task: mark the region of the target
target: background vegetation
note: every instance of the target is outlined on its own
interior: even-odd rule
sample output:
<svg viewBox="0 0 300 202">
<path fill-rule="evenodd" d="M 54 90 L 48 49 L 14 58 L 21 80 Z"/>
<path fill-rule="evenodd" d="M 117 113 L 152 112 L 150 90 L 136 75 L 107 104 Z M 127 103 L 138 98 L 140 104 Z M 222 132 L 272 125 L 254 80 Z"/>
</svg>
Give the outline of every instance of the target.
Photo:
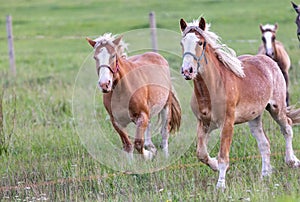
<svg viewBox="0 0 300 202">
<path fill-rule="evenodd" d="M 255 142 L 245 124 L 236 128 L 231 153 L 231 168 L 227 175 L 227 190 L 223 193 L 216 192 L 215 185 L 218 175 L 197 161 L 195 154 L 195 144 L 177 161 L 169 167 L 157 172 L 137 175 L 129 175 L 114 171 L 96 161 L 85 149 L 74 129 L 74 122 L 72 112 L 72 94 L 76 76 L 83 62 L 92 50 L 85 40 L 86 36 L 95 37 L 106 32 L 120 33 L 136 29 L 148 27 L 148 13 L 155 10 L 158 27 L 179 32 L 178 22 L 181 17 L 189 21 L 203 15 L 212 25 L 212 30 L 222 37 L 224 43 L 236 50 L 237 54 L 255 54 L 260 43 L 259 23 L 279 23 L 278 39 L 284 43 L 291 58 L 292 63 L 290 89 L 292 104 L 299 103 L 300 52 L 299 43 L 296 37 L 296 26 L 294 22 L 296 14 L 287 0 L 248 0 L 146 1 L 130 0 L 108 1 L 84 0 L 27 0 L 14 0 L 8 1 L 0 0 L 0 19 L 0 79 L 3 90 L 3 126 L 0 134 L 7 147 L 0 152 L 0 201 L 22 200 L 81 201 L 213 201 L 223 200 L 230 201 L 299 201 L 300 195 L 299 191 L 300 181 L 299 169 L 290 169 L 284 163 L 284 140 L 277 125 L 271 120 L 269 114 L 265 115 L 264 125 L 271 142 L 271 151 L 275 154 L 271 160 L 274 170 L 273 177 L 260 181 L 261 159 L 254 157 L 259 153 Z M 13 29 L 17 71 L 17 77 L 12 77 L 9 72 L 5 23 L 5 14 L 11 14 L 13 18 Z M 300 148 L 299 127 L 294 127 L 294 147 L 298 156 Z M 168 58 L 171 67 L 178 71 L 181 62 L 174 58 Z M 217 155 L 218 145 L 211 150 L 212 156 Z"/>
</svg>

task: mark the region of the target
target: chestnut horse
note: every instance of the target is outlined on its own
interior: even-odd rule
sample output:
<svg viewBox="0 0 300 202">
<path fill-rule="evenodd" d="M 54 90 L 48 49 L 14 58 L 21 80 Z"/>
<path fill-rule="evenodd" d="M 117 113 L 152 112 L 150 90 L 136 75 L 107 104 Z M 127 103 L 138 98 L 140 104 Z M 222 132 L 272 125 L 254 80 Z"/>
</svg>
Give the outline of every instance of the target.
<svg viewBox="0 0 300 202">
<path fill-rule="evenodd" d="M 209 27 L 203 18 L 200 20 L 188 24 L 181 18 L 180 23 L 182 34 L 181 44 L 183 52 L 183 61 L 181 69 L 181 73 L 186 80 L 193 80 L 194 87 L 194 91 L 191 102 L 191 107 L 198 121 L 197 132 L 197 157 L 215 171 L 219 171 L 219 176 L 217 184 L 217 188 L 225 189 L 225 178 L 226 172 L 229 167 L 229 154 L 233 136 L 234 124 L 248 122 L 251 130 L 252 135 L 256 138 L 262 158 L 262 176 L 266 176 L 270 174 L 272 170 L 270 163 L 270 145 L 268 137 L 264 133 L 262 122 L 262 115 L 265 108 L 280 126 L 286 141 L 286 149 L 285 162 L 292 167 L 300 167 L 300 162 L 294 154 L 292 146 L 292 139 L 293 135 L 292 126 L 294 124 L 300 123 L 300 110 L 293 110 L 285 105 L 286 90 L 284 78 L 276 62 L 264 55 L 244 55 L 237 58 L 234 51 L 221 43 L 218 36 L 214 33 L 209 31 Z M 219 153 L 217 158 L 211 158 L 207 150 L 207 144 L 210 133 L 216 128 L 221 128 Z"/>
<path fill-rule="evenodd" d="M 263 44 L 259 47 L 258 54 L 264 54 L 268 56 L 274 60 L 278 65 L 279 66 L 284 77 L 286 82 L 286 103 L 288 107 L 289 105 L 289 95 L 288 90 L 289 80 L 289 76 L 288 72 L 291 64 L 289 56 L 283 45 L 280 41 L 276 40 L 276 32 L 278 28 L 278 24 L 277 23 L 274 25 L 267 24 L 265 25 L 260 25 L 260 29 L 262 34 L 262 38 Z"/>
<path fill-rule="evenodd" d="M 297 26 L 297 36 L 300 43 L 300 6 L 296 4 L 293 2 L 291 2 L 294 9 L 297 13 L 297 16 L 295 22 Z"/>
<path fill-rule="evenodd" d="M 94 49 L 94 58 L 96 62 L 96 68 L 98 76 L 98 87 L 103 93 L 103 103 L 109 115 L 113 126 L 120 136 L 123 146 L 124 151 L 126 151 L 132 159 L 134 147 L 145 159 L 152 159 L 157 150 L 151 140 L 150 128 L 150 118 L 159 115 L 162 126 L 161 130 L 162 140 L 161 147 L 167 157 L 168 155 L 168 144 L 169 132 L 174 132 L 179 129 L 181 120 L 181 109 L 178 101 L 172 89 L 168 62 L 160 55 L 154 52 L 150 52 L 126 58 L 124 50 L 127 46 L 123 41 L 121 36 L 117 38 L 109 34 L 105 34 L 94 40 L 87 38 L 88 42 Z M 136 124 L 136 132 L 133 146 L 125 129 L 130 122 Z M 144 137 L 144 132 L 146 135 L 146 140 Z M 148 150 L 144 148 L 148 146 Z"/>
</svg>

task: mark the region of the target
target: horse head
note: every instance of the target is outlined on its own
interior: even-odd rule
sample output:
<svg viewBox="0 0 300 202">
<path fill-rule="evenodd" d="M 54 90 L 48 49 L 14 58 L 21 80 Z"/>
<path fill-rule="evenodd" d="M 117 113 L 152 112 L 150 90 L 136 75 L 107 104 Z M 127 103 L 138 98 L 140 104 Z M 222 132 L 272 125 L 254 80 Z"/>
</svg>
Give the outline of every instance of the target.
<svg viewBox="0 0 300 202">
<path fill-rule="evenodd" d="M 277 23 L 274 25 L 269 24 L 263 25 L 260 24 L 260 28 L 262 35 L 262 39 L 264 46 L 267 57 L 268 56 L 274 59 L 276 57 L 275 44 L 276 36 L 276 32 L 278 28 L 278 24 Z"/>
<path fill-rule="evenodd" d="M 120 44 L 122 37 L 122 36 L 115 38 L 109 34 L 106 34 L 95 40 L 92 40 L 88 38 L 86 39 L 89 43 L 94 49 L 94 56 L 93 56 L 96 62 L 96 69 L 98 76 L 98 86 L 100 90 L 104 93 L 108 93 L 108 92 L 112 91 L 113 87 L 114 80 L 116 76 L 115 76 L 119 71 L 118 58 L 120 57 L 121 51 Z"/>
<path fill-rule="evenodd" d="M 182 47 L 183 57 L 183 61 L 181 69 L 182 74 L 186 80 L 190 80 L 195 78 L 201 66 L 200 62 L 201 62 L 203 58 L 206 60 L 205 56 L 205 52 L 206 42 L 204 38 L 201 34 L 205 30 L 206 24 L 204 18 L 201 18 L 198 25 L 196 26 L 188 26 L 184 19 L 180 19 L 180 26 L 182 33 L 183 36 L 180 43 Z"/>
<path fill-rule="evenodd" d="M 300 6 L 297 5 L 293 2 L 291 2 L 294 9 L 297 13 L 298 14 L 296 18 L 295 22 L 297 26 L 297 36 L 300 43 Z"/>
</svg>

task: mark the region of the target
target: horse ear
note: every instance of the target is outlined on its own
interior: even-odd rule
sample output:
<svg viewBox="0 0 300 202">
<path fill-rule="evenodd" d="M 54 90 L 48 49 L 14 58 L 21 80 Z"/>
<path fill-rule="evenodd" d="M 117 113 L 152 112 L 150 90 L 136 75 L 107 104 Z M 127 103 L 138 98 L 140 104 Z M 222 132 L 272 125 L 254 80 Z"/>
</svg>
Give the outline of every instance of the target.
<svg viewBox="0 0 300 202">
<path fill-rule="evenodd" d="M 199 23 L 200 30 L 201 28 L 204 32 L 206 25 L 206 23 L 204 18 L 202 16 L 199 22 Z"/>
<path fill-rule="evenodd" d="M 92 47 L 94 47 L 96 43 L 96 42 L 91 39 L 87 37 L 86 38 L 86 39 Z"/>
<path fill-rule="evenodd" d="M 293 7 L 298 14 L 300 10 L 298 7 L 299 6 L 294 3 L 294 2 L 291 1 Z"/>
<path fill-rule="evenodd" d="M 275 25 L 275 30 L 276 32 L 279 26 L 278 25 L 278 24 L 279 23 L 275 23 L 274 27 Z"/>
<path fill-rule="evenodd" d="M 184 19 L 181 18 L 180 21 L 180 27 L 182 32 L 186 29 L 187 25 L 187 24 Z"/>
<path fill-rule="evenodd" d="M 122 39 L 123 35 L 122 35 L 117 38 L 113 40 L 113 42 L 117 47 Z"/>
<path fill-rule="evenodd" d="M 261 23 L 259 26 L 262 33 L 264 32 L 263 25 Z"/>
</svg>

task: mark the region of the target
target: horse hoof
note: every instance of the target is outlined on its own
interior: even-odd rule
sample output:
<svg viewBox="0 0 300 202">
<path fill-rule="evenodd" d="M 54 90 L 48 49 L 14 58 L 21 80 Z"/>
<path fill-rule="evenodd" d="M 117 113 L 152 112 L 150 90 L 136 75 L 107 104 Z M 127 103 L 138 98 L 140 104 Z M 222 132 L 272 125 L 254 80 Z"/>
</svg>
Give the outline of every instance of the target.
<svg viewBox="0 0 300 202">
<path fill-rule="evenodd" d="M 298 160 L 296 156 L 293 156 L 293 158 L 289 160 L 286 160 L 286 164 L 291 168 L 299 168 L 300 166 L 300 160 Z"/>
<path fill-rule="evenodd" d="M 226 188 L 225 184 L 225 180 L 218 180 L 216 187 L 216 189 L 221 191 L 224 192 Z"/>
<path fill-rule="evenodd" d="M 170 157 L 169 156 L 168 148 L 164 148 L 163 150 L 162 148 L 164 155 L 165 159 L 166 158 Z"/>
<path fill-rule="evenodd" d="M 156 153 L 157 150 L 154 144 L 152 143 L 148 144 L 144 144 L 144 148 L 153 152 Z"/>
<path fill-rule="evenodd" d="M 300 161 L 299 160 L 297 161 L 292 160 L 285 163 L 289 166 L 287 167 L 294 168 L 300 168 Z"/>
<path fill-rule="evenodd" d="M 154 153 L 151 151 L 145 150 L 144 148 L 143 155 L 146 161 L 147 160 L 152 160 L 154 156 Z"/>
<path fill-rule="evenodd" d="M 218 162 L 217 158 L 211 158 L 208 160 L 208 164 L 210 168 L 214 171 L 218 171 Z"/>
<path fill-rule="evenodd" d="M 261 179 L 265 178 L 266 177 L 270 177 L 272 173 L 272 169 L 270 170 L 263 170 L 261 175 Z"/>
</svg>

